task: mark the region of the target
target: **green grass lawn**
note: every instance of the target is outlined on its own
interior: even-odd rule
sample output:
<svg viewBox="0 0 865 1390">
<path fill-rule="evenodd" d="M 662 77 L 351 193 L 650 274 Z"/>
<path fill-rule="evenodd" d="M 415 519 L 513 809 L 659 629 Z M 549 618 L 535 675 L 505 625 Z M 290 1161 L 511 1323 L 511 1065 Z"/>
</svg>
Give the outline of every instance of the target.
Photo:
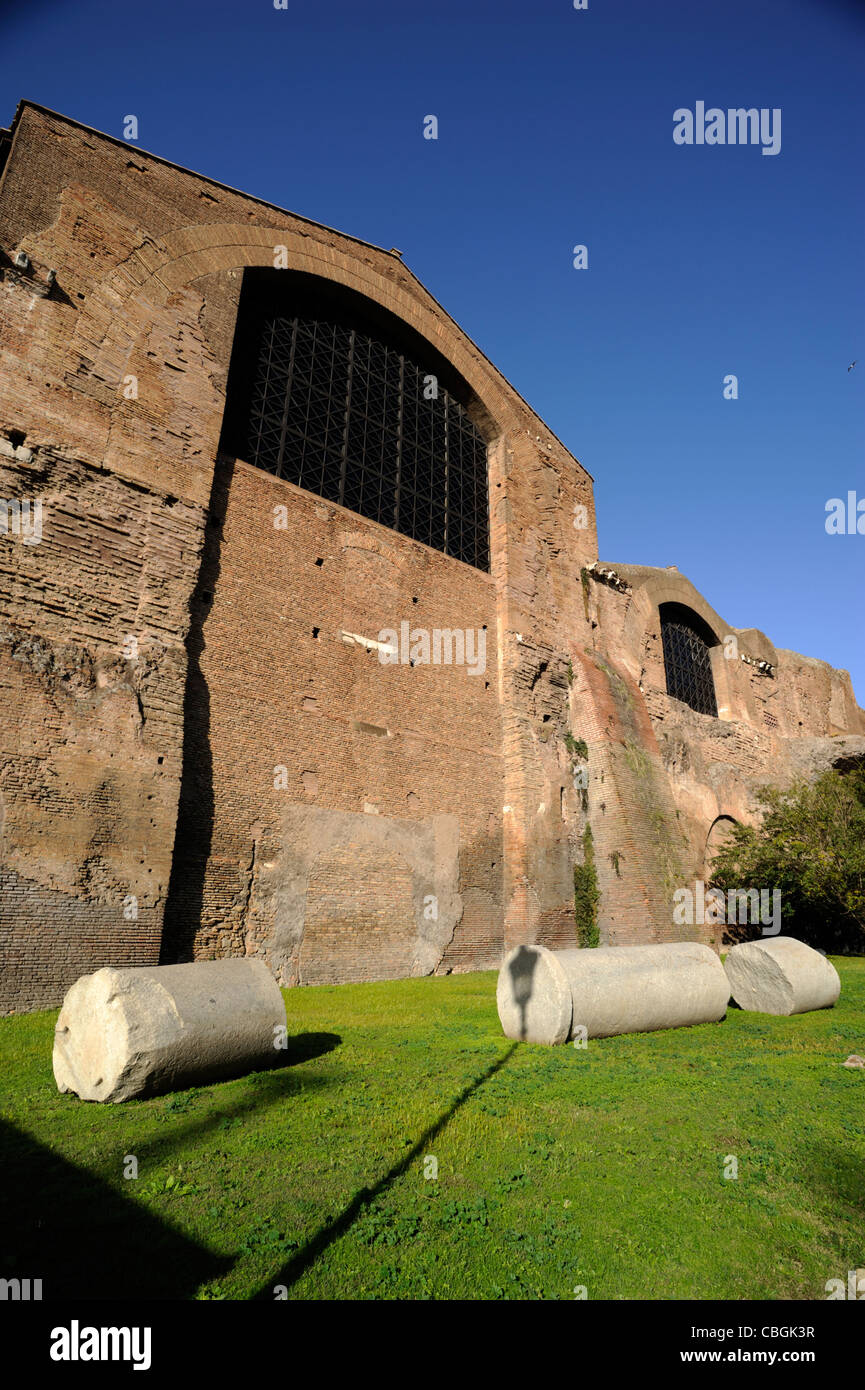
<svg viewBox="0 0 865 1390">
<path fill-rule="evenodd" d="M 865 1053 L 865 958 L 835 959 L 843 990 L 836 1008 L 787 1019 L 730 1010 L 723 1023 L 591 1042 L 585 1049 L 511 1044 L 500 1035 L 493 973 L 285 991 L 292 1046 L 281 1069 L 146 1101 L 104 1107 L 57 1094 L 51 1069 L 54 1011 L 0 1020 L 4 1175 L 0 1195 L 0 1275 L 44 1279 L 44 1296 L 270 1298 L 281 1283 L 289 1298 L 570 1299 L 582 1284 L 589 1299 L 826 1299 L 825 1282 L 865 1265 L 865 1074 L 840 1065 L 851 1052 Z M 726 1156 L 738 1158 L 738 1179 L 724 1180 Z M 128 1155 L 138 1160 L 138 1179 L 123 1177 Z"/>
</svg>

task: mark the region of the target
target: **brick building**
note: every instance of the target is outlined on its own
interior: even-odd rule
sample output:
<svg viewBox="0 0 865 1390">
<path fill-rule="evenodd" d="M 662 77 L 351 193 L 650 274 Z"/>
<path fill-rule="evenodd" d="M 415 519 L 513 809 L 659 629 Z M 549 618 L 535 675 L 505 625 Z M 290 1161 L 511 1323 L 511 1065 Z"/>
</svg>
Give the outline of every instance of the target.
<svg viewBox="0 0 865 1390">
<path fill-rule="evenodd" d="M 754 817 L 754 787 L 863 755 L 865 724 L 846 673 L 775 647 L 760 631 L 732 629 L 677 571 L 598 563 L 591 478 L 403 264 L 400 256 L 285 212 L 26 102 L 0 141 L 0 688 L 5 715 L 0 732 L 0 1010 L 54 1006 L 75 977 L 102 965 L 260 954 L 284 985 L 490 968 L 518 940 L 575 945 L 573 874 L 591 825 L 601 896 L 600 939 L 613 944 L 701 934 L 673 925 L 672 891 L 701 877 L 726 824 Z"/>
</svg>

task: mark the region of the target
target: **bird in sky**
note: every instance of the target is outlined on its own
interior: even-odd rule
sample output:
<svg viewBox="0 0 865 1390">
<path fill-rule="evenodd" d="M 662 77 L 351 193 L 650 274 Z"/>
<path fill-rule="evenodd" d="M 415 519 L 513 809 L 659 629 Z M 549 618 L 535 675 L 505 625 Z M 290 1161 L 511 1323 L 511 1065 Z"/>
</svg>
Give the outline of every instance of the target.
<svg viewBox="0 0 865 1390">
<path fill-rule="evenodd" d="M 857 363 L 858 359 L 856 359 L 848 366 L 847 370 L 848 372 L 852 370 L 854 368 Z"/>
</svg>

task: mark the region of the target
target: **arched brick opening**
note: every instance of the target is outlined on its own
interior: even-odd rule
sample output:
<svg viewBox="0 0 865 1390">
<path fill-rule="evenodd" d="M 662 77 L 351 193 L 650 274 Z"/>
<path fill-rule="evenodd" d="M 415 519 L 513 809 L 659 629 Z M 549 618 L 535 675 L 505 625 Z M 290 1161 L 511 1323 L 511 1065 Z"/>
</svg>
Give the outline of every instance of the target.
<svg viewBox="0 0 865 1390">
<path fill-rule="evenodd" d="M 220 450 L 482 570 L 489 570 L 489 499 L 486 434 L 491 424 L 480 400 L 450 361 L 412 326 L 376 301 L 323 277 L 281 269 L 255 267 L 245 270 L 239 299 Z"/>
<path fill-rule="evenodd" d="M 175 293 L 195 287 L 198 280 L 224 272 L 237 275 L 250 267 L 273 269 L 277 252 L 286 271 L 316 277 L 360 294 L 405 323 L 444 357 L 468 384 L 474 396 L 474 417 L 489 444 L 520 424 L 511 391 L 490 362 L 402 264 L 374 248 L 341 237 L 346 249 L 338 249 L 307 231 L 284 226 L 263 227 L 218 223 L 185 227 L 158 240 L 149 236 L 145 254 L 124 262 L 94 291 L 88 312 L 85 338 L 71 343 L 69 369 L 74 375 L 77 358 L 105 380 L 120 379 L 133 344 L 148 330 L 153 319 Z"/>
<path fill-rule="evenodd" d="M 718 706 L 711 662 L 710 651 L 719 644 L 718 635 L 702 616 L 683 604 L 668 602 L 660 605 L 659 612 L 667 693 L 700 713 L 717 717 Z"/>
<path fill-rule="evenodd" d="M 707 879 L 711 877 L 713 859 L 728 842 L 731 837 L 733 829 L 739 825 L 738 821 L 730 815 L 725 813 L 717 816 L 710 827 L 707 834 L 705 856 L 705 874 Z"/>
</svg>

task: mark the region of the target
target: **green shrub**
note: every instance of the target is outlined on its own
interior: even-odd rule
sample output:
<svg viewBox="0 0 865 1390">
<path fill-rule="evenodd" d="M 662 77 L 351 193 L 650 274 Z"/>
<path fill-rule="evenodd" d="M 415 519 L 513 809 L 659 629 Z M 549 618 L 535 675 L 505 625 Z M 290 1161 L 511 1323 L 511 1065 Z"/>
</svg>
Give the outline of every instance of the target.
<svg viewBox="0 0 865 1390">
<path fill-rule="evenodd" d="M 583 863 L 574 866 L 575 917 L 578 941 L 581 948 L 593 948 L 599 946 L 599 931 L 597 919 L 597 910 L 600 898 L 594 859 L 593 839 L 591 827 L 587 826 L 582 837 L 584 857 Z"/>
<path fill-rule="evenodd" d="M 831 770 L 810 783 L 800 778 L 785 790 L 767 786 L 757 793 L 764 815 L 758 827 L 736 826 L 711 865 L 711 883 L 721 889 L 764 889 L 781 891 L 782 931 L 828 952 L 860 954 L 865 950 L 865 771 L 857 770 L 844 774 Z M 730 942 L 759 936 L 759 928 L 728 925 L 725 936 Z"/>
<path fill-rule="evenodd" d="M 579 759 L 588 760 L 588 748 L 586 742 L 581 739 L 575 739 L 573 735 L 568 731 L 564 736 L 564 740 L 567 751 L 574 757 Z"/>
</svg>

